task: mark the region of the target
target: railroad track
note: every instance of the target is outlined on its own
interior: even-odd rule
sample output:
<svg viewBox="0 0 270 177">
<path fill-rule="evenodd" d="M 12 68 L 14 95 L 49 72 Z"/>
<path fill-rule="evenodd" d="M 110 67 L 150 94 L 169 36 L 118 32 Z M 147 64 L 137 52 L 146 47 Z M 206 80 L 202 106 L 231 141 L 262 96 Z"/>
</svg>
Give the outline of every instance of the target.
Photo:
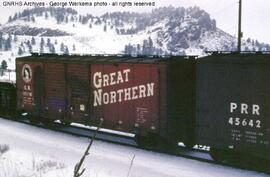
<svg viewBox="0 0 270 177">
<path fill-rule="evenodd" d="M 221 165 L 229 167 L 234 168 L 259 172 L 270 174 L 270 171 L 267 164 L 257 164 L 256 167 L 248 165 L 238 164 L 238 162 L 222 162 L 222 163 L 214 161 L 211 157 L 208 150 L 204 150 L 196 145 L 197 148 L 190 149 L 186 148 L 182 145 L 178 146 L 177 149 L 167 151 L 159 149 L 160 148 L 156 149 L 152 147 L 143 147 L 139 146 L 135 141 L 134 136 L 132 138 L 132 134 L 123 134 L 119 132 L 113 131 L 119 134 L 113 134 L 109 131 L 105 129 L 101 129 L 96 135 L 95 139 L 106 142 L 135 148 L 150 151 L 161 153 L 165 153 L 166 154 L 185 158 L 209 163 L 217 165 Z M 49 127 L 41 123 L 32 123 L 25 117 L 16 118 L 16 119 L 9 117 L 1 116 L 1 118 L 7 119 L 13 121 L 18 122 L 29 125 L 58 132 L 66 133 L 74 136 L 90 138 L 93 137 L 97 127 L 86 126 L 77 124 L 65 125 L 57 121 L 53 122 Z"/>
</svg>

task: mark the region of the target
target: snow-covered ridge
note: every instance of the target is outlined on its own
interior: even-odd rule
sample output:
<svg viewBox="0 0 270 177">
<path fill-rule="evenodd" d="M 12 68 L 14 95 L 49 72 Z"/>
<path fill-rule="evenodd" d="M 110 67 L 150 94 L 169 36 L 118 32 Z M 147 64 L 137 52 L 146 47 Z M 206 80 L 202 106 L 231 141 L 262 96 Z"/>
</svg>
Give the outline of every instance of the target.
<svg viewBox="0 0 270 177">
<path fill-rule="evenodd" d="M 95 54 L 123 54 L 164 55 L 172 54 L 177 55 L 189 54 L 194 55 L 203 55 L 206 50 L 223 50 L 227 51 L 236 49 L 236 38 L 218 28 L 214 19 L 206 12 L 197 7 L 185 8 L 164 7 L 156 9 L 149 13 L 119 12 L 107 13 L 100 16 L 95 16 L 91 14 L 81 15 L 73 9 L 55 8 L 39 8 L 27 9 L 21 12 L 15 13 L 14 16 L 10 17 L 7 23 L 0 26 L 0 52 L 2 56 L 0 60 L 9 60 L 8 68 L 15 69 L 13 58 L 30 54 L 30 52 L 49 53 Z M 270 50 L 269 44 L 262 44 L 255 40 L 248 39 L 243 41 L 242 50 Z"/>
</svg>

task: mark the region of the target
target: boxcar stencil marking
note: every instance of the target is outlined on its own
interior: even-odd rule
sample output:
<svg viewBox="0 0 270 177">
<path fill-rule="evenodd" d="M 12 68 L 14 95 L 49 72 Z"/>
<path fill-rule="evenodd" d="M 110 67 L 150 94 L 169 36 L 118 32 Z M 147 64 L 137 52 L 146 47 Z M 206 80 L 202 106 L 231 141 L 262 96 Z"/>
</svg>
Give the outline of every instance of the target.
<svg viewBox="0 0 270 177">
<path fill-rule="evenodd" d="M 22 69 L 22 74 L 23 80 L 27 83 L 29 83 L 31 81 L 32 77 L 32 72 L 31 67 L 27 64 L 25 64 Z"/>
</svg>

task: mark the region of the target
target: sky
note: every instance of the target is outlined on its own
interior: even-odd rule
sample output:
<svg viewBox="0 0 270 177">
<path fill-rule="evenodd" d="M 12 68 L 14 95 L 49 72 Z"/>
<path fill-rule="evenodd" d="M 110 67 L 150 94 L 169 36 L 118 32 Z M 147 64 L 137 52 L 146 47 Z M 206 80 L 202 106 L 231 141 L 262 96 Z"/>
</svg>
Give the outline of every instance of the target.
<svg viewBox="0 0 270 177">
<path fill-rule="evenodd" d="M 155 2 L 155 7 L 116 7 L 112 8 L 111 6 L 105 7 L 78 7 L 74 8 L 80 13 L 83 14 L 90 13 L 94 15 L 100 15 L 107 12 L 118 11 L 129 11 L 144 12 L 151 11 L 152 9 L 164 6 L 168 6 L 170 5 L 176 7 L 183 6 L 181 7 L 198 6 L 206 11 L 210 14 L 211 18 L 216 19 L 218 27 L 227 32 L 233 35 L 237 36 L 238 14 L 238 10 L 239 0 L 73 0 L 74 1 L 87 2 L 91 2 L 100 1 L 109 3 L 117 1 L 120 2 L 126 1 L 135 2 L 144 2 L 146 1 L 151 2 Z M 257 39 L 261 42 L 270 43 L 270 19 L 269 21 L 270 11 L 269 9 L 270 5 L 270 0 L 243 0 L 242 28 L 243 34 L 245 39 L 249 37 L 253 39 Z M 15 12 L 20 11 L 28 7 L 10 6 L 4 6 L 4 2 L 11 2 L 11 0 L 0 0 L 0 10 L 1 12 L 0 23 L 4 24 L 7 20 L 9 15 L 13 15 Z M 55 2 L 68 2 L 72 0 L 25 0 L 21 2 L 29 1 L 30 2 L 48 2 L 46 3 Z"/>
</svg>

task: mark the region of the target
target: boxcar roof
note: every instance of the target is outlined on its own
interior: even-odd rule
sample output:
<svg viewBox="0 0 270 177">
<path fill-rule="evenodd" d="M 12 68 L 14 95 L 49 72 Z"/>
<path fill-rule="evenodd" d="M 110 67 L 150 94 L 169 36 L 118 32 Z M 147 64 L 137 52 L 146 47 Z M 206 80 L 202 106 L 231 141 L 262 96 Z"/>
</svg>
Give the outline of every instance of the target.
<svg viewBox="0 0 270 177">
<path fill-rule="evenodd" d="M 213 54 L 206 57 L 201 58 L 196 61 L 199 63 L 230 63 L 256 64 L 262 64 L 260 63 L 266 64 L 270 64 L 270 54 L 258 53 L 222 53 L 218 54 Z"/>
<path fill-rule="evenodd" d="M 139 63 L 159 63 L 172 61 L 179 60 L 195 59 L 197 57 L 195 56 L 163 56 L 159 57 L 155 56 L 136 56 L 136 57 L 125 55 L 67 55 L 47 54 L 31 54 L 33 55 L 29 56 L 17 58 L 17 60 L 22 61 L 20 60 L 35 61 L 46 61 L 51 62 L 49 61 L 66 62 L 78 62 L 78 61 L 82 62 L 91 63 L 106 62 L 106 63 L 110 62 L 115 63 L 113 62 L 118 62 Z"/>
</svg>

